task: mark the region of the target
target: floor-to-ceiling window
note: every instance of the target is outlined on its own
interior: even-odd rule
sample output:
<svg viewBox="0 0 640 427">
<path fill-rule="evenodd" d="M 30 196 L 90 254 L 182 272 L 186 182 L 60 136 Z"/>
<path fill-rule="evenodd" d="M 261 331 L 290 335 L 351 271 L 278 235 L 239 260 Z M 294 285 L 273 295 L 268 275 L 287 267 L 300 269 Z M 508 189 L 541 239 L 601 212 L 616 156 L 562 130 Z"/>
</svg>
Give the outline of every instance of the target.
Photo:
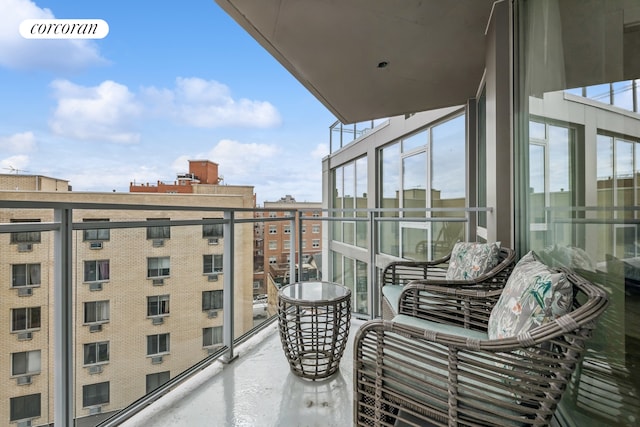
<svg viewBox="0 0 640 427">
<path fill-rule="evenodd" d="M 637 2 L 597 0 L 586 2 L 566 0 L 520 0 L 515 3 L 517 30 L 515 37 L 516 57 L 515 151 L 521 157 L 515 161 L 517 189 L 522 195 L 516 208 L 517 234 L 516 243 L 521 254 L 533 249 L 548 263 L 569 266 L 607 290 L 611 303 L 595 332 L 584 361 L 577 371 L 558 411 L 558 423 L 569 426 L 636 425 L 640 422 L 640 328 L 640 259 L 638 237 L 640 226 L 640 116 L 638 112 L 636 82 L 640 74 L 640 13 Z"/>
<path fill-rule="evenodd" d="M 465 160 L 465 115 L 457 116 L 418 131 L 382 148 L 380 154 L 381 199 L 380 206 L 384 208 L 400 208 L 404 210 L 399 214 L 399 222 L 381 222 L 379 230 L 380 252 L 409 259 L 420 260 L 432 259 L 445 255 L 457 240 L 464 238 L 464 222 L 445 219 L 464 217 L 466 183 Z"/>
</svg>

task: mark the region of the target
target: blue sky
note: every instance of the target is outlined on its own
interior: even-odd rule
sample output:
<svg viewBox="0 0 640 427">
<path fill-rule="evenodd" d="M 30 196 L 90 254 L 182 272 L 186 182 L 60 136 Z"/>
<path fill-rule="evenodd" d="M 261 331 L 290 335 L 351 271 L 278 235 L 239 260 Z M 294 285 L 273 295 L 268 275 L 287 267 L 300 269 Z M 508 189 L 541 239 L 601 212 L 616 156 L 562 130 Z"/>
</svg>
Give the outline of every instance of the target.
<svg viewBox="0 0 640 427">
<path fill-rule="evenodd" d="M 258 204 L 290 194 L 300 201 L 321 201 L 321 158 L 328 154 L 329 127 L 335 117 L 212 0 L 200 0 L 181 3 L 111 0 L 74 1 L 68 0 L 0 0 L 0 173 L 9 173 L 12 167 L 26 174 L 39 174 L 69 180 L 75 191 L 127 191 L 131 180 L 139 183 L 174 180 L 176 173 L 187 172 L 189 159 L 208 159 L 219 164 L 219 170 L 227 185 L 254 185 Z M 51 40 L 23 39 L 17 31 L 21 20 L 53 17 L 67 19 L 104 19 L 109 25 L 109 35 L 101 40 Z"/>
</svg>

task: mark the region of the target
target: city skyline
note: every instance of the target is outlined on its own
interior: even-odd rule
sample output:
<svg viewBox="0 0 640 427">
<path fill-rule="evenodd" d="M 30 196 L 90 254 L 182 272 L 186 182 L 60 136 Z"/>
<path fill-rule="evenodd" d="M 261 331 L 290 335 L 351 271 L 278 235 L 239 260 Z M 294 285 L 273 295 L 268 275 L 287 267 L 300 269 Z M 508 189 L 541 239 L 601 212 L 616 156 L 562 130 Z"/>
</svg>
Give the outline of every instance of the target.
<svg viewBox="0 0 640 427">
<path fill-rule="evenodd" d="M 258 205 L 291 194 L 298 201 L 321 201 L 321 159 L 328 154 L 329 127 L 335 117 L 212 1 L 200 2 L 183 9 L 148 3 L 94 2 L 3 0 L 0 10 L 0 89 L 5 100 L 0 107 L 0 173 L 16 173 L 39 175 L 68 180 L 75 191 L 128 191 L 129 183 L 173 182 L 178 173 L 188 172 L 188 159 L 207 159 L 219 164 L 224 185 L 253 185 Z M 101 40 L 38 40 L 21 38 L 18 25 L 25 19 L 54 18 L 65 19 L 104 19 L 109 25 L 109 34 Z"/>
</svg>

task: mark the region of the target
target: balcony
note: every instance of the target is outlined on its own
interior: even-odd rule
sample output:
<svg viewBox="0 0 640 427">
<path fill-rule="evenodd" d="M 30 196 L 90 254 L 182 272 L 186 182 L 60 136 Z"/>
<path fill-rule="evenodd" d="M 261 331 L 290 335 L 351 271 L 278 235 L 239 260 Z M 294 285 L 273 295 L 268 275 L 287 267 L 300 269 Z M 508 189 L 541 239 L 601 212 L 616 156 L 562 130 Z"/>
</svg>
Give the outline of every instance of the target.
<svg viewBox="0 0 640 427">
<path fill-rule="evenodd" d="M 63 197 L 46 193 L 27 201 L 24 193 L 6 192 L 0 204 L 0 238 L 5 264 L 12 264 L 36 291 L 25 297 L 8 287 L 2 295 L 13 314 L 0 322 L 9 337 L 10 353 L 24 363 L 26 372 L 40 372 L 21 385 L 14 381 L 0 393 L 0 399 L 38 410 L 11 418 L 17 423 L 69 425 L 73 419 L 78 426 L 153 425 L 199 425 L 217 417 L 232 425 L 245 424 L 282 425 L 284 420 L 299 420 L 309 425 L 349 425 L 352 421 L 352 347 L 349 343 L 338 374 L 325 381 L 306 382 L 290 373 L 274 322 L 276 294 L 280 284 L 271 277 L 257 314 L 253 292 L 253 229 L 256 222 L 269 220 L 289 223 L 291 248 L 298 246 L 304 221 L 296 224 L 297 210 L 277 220 L 254 208 L 218 206 L 205 197 L 199 205 L 190 196 L 159 196 L 146 203 L 128 203 L 111 194 L 102 202 L 92 201 L 93 195 L 71 193 Z M 323 210 L 323 237 L 330 240 L 321 257 L 342 260 L 339 268 L 321 262 L 318 274 L 351 287 L 353 294 L 353 320 L 349 340 L 364 320 L 378 316 L 380 303 L 376 277 L 387 262 L 398 259 L 432 259 L 442 254 L 457 240 L 469 240 L 476 215 L 491 208 L 385 209 Z M 616 387 L 633 397 L 634 389 L 620 374 L 618 365 L 594 349 L 588 371 L 614 369 Z M 567 218 L 564 212 L 548 211 L 545 228 L 554 235 L 561 234 Z M 149 226 L 171 227 L 164 246 L 154 248 L 146 237 Z M 577 391 L 607 407 L 608 400 L 598 394 L 605 378 Z M 601 219 L 571 219 L 572 225 L 599 228 Z M 150 270 L 163 277 L 163 286 L 154 286 L 148 276 Z M 16 245 L 30 239 L 33 250 L 22 253 Z M 219 230 L 218 245 L 211 245 L 209 233 Z M 291 265 L 288 277 L 295 277 L 302 265 Z M 99 289 L 90 289 L 87 280 L 106 284 Z M 101 236 L 102 249 L 91 248 L 96 236 Z M 605 318 L 605 324 L 619 325 L 618 318 Z M 10 223 L 17 217 L 41 220 Z M 635 396 L 624 407 L 634 410 Z M 97 216 L 110 221 L 84 221 Z M 291 250 L 291 259 L 304 259 Z M 23 332 L 30 338 L 18 341 Z M 11 373 L 11 364 L 2 369 Z"/>
<path fill-rule="evenodd" d="M 21 297 L 7 289 L 7 303 L 21 322 L 28 323 L 28 348 L 14 338 L 10 352 L 22 355 L 42 372 L 28 385 L 5 389 L 0 398 L 24 405 L 24 412 L 5 416 L 18 423 L 69 425 L 72 419 L 80 426 L 116 425 L 133 415 L 129 423 L 145 420 L 186 420 L 198 414 L 209 419 L 216 412 L 240 421 L 254 416 L 258 407 L 272 420 L 296 418 L 324 423 L 329 415 L 336 417 L 335 426 L 351 423 L 351 346 L 342 360 L 340 375 L 310 384 L 290 375 L 273 320 L 277 290 L 281 284 L 268 275 L 267 298 L 261 301 L 257 316 L 253 292 L 253 228 L 256 221 L 283 221 L 290 226 L 290 248 L 300 247 L 302 221 L 296 224 L 297 210 L 287 210 L 287 215 L 274 219 L 254 208 L 218 206 L 207 197 L 176 196 L 102 195 L 97 203 L 94 195 L 79 193 L 58 194 L 40 193 L 37 198 L 17 192 L 6 192 L 0 205 L 0 242 L 11 265 L 42 265 L 36 280 L 41 287 L 29 297 Z M 339 237 L 345 245 L 345 230 L 358 230 L 353 247 L 367 260 L 378 256 L 383 263 L 401 256 L 426 257 L 432 250 L 415 253 L 415 240 L 429 235 L 444 223 L 461 224 L 459 237 L 465 238 L 465 226 L 474 210 L 450 210 L 446 218 L 408 218 L 402 227 L 392 210 L 379 211 L 361 210 L 339 213 L 344 227 Z M 378 312 L 377 280 L 362 280 L 377 275 L 375 262 L 358 273 L 358 285 L 350 284 L 354 295 L 353 328 Z M 384 233 L 393 223 L 401 230 L 420 222 L 419 233 L 411 233 L 391 248 L 397 254 L 383 256 L 365 242 Z M 202 406 L 213 412 L 187 410 L 181 414 L 170 409 L 175 399 L 203 399 L 217 402 Z M 163 247 L 149 244 L 148 227 L 167 229 Z M 20 252 L 12 241 L 33 240 L 31 252 Z M 293 277 L 307 265 L 291 265 L 287 277 Z M 332 278 L 326 262 L 317 274 Z M 216 246 L 210 244 L 213 229 L 220 231 Z M 330 225 L 330 212 L 325 211 L 320 219 Z M 290 258 L 305 261 L 292 248 Z M 87 284 L 97 280 L 103 285 L 98 289 Z M 98 235 L 102 246 L 97 251 L 94 245 Z M 162 287 L 151 282 L 161 276 Z M 326 225 L 326 234 L 338 231 Z M 7 332 L 14 326 L 1 324 Z M 32 220 L 15 223 L 14 218 Z"/>
</svg>

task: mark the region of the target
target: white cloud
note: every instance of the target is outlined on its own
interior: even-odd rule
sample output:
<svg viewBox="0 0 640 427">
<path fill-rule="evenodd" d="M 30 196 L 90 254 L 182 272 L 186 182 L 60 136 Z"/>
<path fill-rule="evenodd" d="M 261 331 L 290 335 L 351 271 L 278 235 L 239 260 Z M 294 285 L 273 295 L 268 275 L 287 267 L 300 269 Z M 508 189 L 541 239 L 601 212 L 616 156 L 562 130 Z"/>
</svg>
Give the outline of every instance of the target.
<svg viewBox="0 0 640 427">
<path fill-rule="evenodd" d="M 24 39 L 19 33 L 20 23 L 25 19 L 51 19 L 55 17 L 50 9 L 40 8 L 33 2 L 29 0 L 1 0 L 0 5 L 0 66 L 17 69 L 47 69 L 56 71 L 65 70 L 78 70 L 89 66 L 106 64 L 107 62 L 100 54 L 95 42 L 88 40 L 48 40 Z"/>
<path fill-rule="evenodd" d="M 317 145 L 315 149 L 311 152 L 311 156 L 315 159 L 320 160 L 322 159 L 329 154 L 329 149 L 328 144 L 322 143 Z"/>
<path fill-rule="evenodd" d="M 298 201 L 321 201 L 322 171 L 321 163 L 317 158 L 324 154 L 325 148 L 321 144 L 311 153 L 305 153 L 304 149 L 296 152 L 282 149 L 278 144 L 245 143 L 227 139 L 222 139 L 212 149 L 207 152 L 179 156 L 172 164 L 172 169 L 177 172 L 185 172 L 188 168 L 187 159 L 202 158 L 211 160 L 219 164 L 219 172 L 224 178 L 224 183 L 228 185 L 244 185 L 253 186 L 259 203 L 266 201 L 276 201 L 287 194 L 293 195 Z"/>
<path fill-rule="evenodd" d="M 249 100 L 244 98 L 236 100 L 231 96 L 230 89 L 225 85 L 213 80 L 208 81 L 200 78 L 184 78 L 178 77 L 176 81 L 176 87 L 172 90 L 161 88 L 151 87 L 143 89 L 143 93 L 148 100 L 150 105 L 155 105 L 154 112 L 161 117 L 169 117 L 180 123 L 201 128 L 211 128 L 227 126 L 268 128 L 279 125 L 281 121 L 280 114 L 272 104 L 266 101 Z"/>
<path fill-rule="evenodd" d="M 15 155 L 2 160 L 0 160 L 0 165 L 2 168 L 2 173 L 19 173 L 30 172 L 27 170 L 30 160 L 27 155 Z"/>
<path fill-rule="evenodd" d="M 17 133 L 7 137 L 0 137 L 0 150 L 5 150 L 10 152 L 21 153 L 32 151 L 35 148 L 36 142 L 33 132 L 29 132 Z"/>
<path fill-rule="evenodd" d="M 52 131 L 57 135 L 82 140 L 96 140 L 123 143 L 134 143 L 139 141 L 140 135 L 133 131 L 134 126 L 133 121 L 142 113 L 142 108 L 127 87 L 112 81 L 105 81 L 94 87 L 86 87 L 77 85 L 65 80 L 54 80 L 51 85 L 58 103 L 53 116 L 49 123 Z"/>
<path fill-rule="evenodd" d="M 231 184 L 228 179 L 233 177 L 237 184 L 246 185 L 254 185 L 259 179 L 260 171 L 269 170 L 271 161 L 278 158 L 279 149 L 274 145 L 251 143 L 242 143 L 237 141 L 226 139 L 219 141 L 215 147 L 206 154 L 206 158 L 219 164 L 220 166 L 220 174 L 224 175 L 227 182 Z"/>
</svg>

